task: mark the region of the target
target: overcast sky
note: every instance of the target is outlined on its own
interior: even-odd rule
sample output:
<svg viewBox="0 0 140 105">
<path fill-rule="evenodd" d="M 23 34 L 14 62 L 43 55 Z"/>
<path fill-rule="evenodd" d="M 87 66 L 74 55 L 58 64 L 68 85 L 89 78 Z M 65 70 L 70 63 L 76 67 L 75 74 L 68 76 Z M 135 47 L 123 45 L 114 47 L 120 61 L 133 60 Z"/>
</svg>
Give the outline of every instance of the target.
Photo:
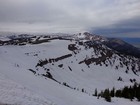
<svg viewBox="0 0 140 105">
<path fill-rule="evenodd" d="M 37 32 L 58 33 L 58 32 L 65 33 L 74 33 L 86 31 L 92 32 L 96 34 L 99 34 L 109 36 L 122 36 L 127 37 L 125 36 L 136 37 L 140 37 L 140 0 L 0 0 L 0 31 L 22 32 Z"/>
</svg>

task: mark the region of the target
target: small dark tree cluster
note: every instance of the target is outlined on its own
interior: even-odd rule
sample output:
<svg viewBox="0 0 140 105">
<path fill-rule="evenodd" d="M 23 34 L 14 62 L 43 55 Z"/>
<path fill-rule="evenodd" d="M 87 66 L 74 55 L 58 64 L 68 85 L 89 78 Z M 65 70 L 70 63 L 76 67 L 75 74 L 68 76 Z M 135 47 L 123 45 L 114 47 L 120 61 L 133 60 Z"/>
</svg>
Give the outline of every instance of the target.
<svg viewBox="0 0 140 105">
<path fill-rule="evenodd" d="M 47 64 L 50 63 L 57 62 L 61 60 L 65 59 L 72 56 L 72 54 L 66 54 L 68 55 L 64 55 L 60 57 L 47 59 L 43 60 L 39 60 L 36 66 L 37 67 L 38 66 L 42 67 L 42 66 Z"/>
<path fill-rule="evenodd" d="M 63 85 L 67 87 L 75 90 L 77 88 L 74 88 L 69 85 L 65 82 L 63 82 Z"/>
<path fill-rule="evenodd" d="M 104 97 L 107 102 L 111 102 L 111 95 L 109 89 L 105 89 L 105 90 L 102 95 L 102 97 Z"/>
<path fill-rule="evenodd" d="M 100 91 L 102 92 L 98 94 L 97 89 L 95 89 L 95 94 L 94 92 L 93 96 L 97 96 L 99 99 L 99 97 L 106 98 L 104 99 L 108 102 L 111 102 L 111 93 L 109 89 L 105 89 L 104 91 Z"/>
<path fill-rule="evenodd" d="M 61 64 L 59 65 L 57 66 L 61 68 L 63 67 L 63 64 Z"/>
<path fill-rule="evenodd" d="M 47 71 L 46 74 L 42 74 L 42 76 L 47 77 L 51 79 L 54 79 L 50 72 Z"/>
<path fill-rule="evenodd" d="M 27 69 L 30 71 L 35 74 L 36 74 L 36 71 L 35 71 L 31 69 Z"/>
<path fill-rule="evenodd" d="M 140 83 L 139 86 L 136 82 L 133 86 L 128 86 L 130 87 L 126 86 L 124 88 L 120 90 L 116 90 L 115 95 L 117 97 L 121 97 L 126 98 L 131 100 L 135 98 L 139 99 L 137 100 L 140 101 Z"/>
<path fill-rule="evenodd" d="M 122 89 L 117 90 L 116 91 L 114 87 L 112 90 L 106 89 L 103 91 L 102 91 L 97 95 L 97 89 L 95 89 L 95 93 L 92 95 L 94 96 L 98 96 L 98 98 L 101 97 L 105 98 L 106 101 L 111 102 L 111 97 L 117 97 L 130 99 L 131 101 L 135 98 L 137 98 L 138 101 L 140 101 L 140 84 L 135 83 L 133 86 L 128 86 L 130 87 L 126 86 Z"/>
</svg>

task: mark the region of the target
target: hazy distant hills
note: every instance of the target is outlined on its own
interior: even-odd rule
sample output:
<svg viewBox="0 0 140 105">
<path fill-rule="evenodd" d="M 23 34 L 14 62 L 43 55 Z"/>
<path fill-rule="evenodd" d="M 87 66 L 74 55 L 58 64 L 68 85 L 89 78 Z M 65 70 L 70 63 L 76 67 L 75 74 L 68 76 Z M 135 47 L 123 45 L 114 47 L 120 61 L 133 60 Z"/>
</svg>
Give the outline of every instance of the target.
<svg viewBox="0 0 140 105">
<path fill-rule="evenodd" d="M 131 55 L 137 57 L 139 57 L 140 59 L 140 49 L 136 47 L 131 44 L 129 44 L 129 43 L 118 38 L 108 38 L 108 41 L 104 42 L 108 47 L 113 49 L 119 52 L 127 55 Z"/>
<path fill-rule="evenodd" d="M 135 46 L 136 47 L 140 48 L 140 38 L 120 38 L 123 40 Z"/>
</svg>

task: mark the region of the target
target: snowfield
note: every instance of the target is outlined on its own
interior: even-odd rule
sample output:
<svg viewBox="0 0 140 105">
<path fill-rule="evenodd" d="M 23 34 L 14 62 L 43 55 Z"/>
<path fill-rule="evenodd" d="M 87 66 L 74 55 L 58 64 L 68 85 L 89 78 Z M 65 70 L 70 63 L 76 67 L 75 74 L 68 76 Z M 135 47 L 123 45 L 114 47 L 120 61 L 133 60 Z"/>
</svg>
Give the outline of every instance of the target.
<svg viewBox="0 0 140 105">
<path fill-rule="evenodd" d="M 7 105 L 7 104 L 10 105 L 56 105 L 54 104 L 50 101 L 49 101 L 45 98 L 36 94 L 37 93 L 33 92 L 25 87 L 19 84 L 8 79 L 4 76 L 0 74 L 0 102 Z"/>
<path fill-rule="evenodd" d="M 69 89 L 64 89 L 65 88 L 61 87 L 63 89 L 60 89 L 60 87 L 55 84 L 53 87 L 48 87 L 50 88 L 49 90 L 50 92 L 45 91 L 44 93 L 42 91 L 42 95 L 37 95 L 39 94 L 38 90 L 36 91 L 32 91 L 35 89 L 29 89 L 23 86 L 18 83 L 12 81 L 8 79 L 4 76 L 0 74 L 0 105 L 86 105 L 122 105 L 139 105 L 139 102 L 135 101 L 131 101 L 127 99 L 113 98 L 111 103 L 107 102 L 103 99 L 97 99 L 96 97 L 90 96 L 86 94 L 78 92 L 74 92 Z M 50 101 L 44 97 L 42 96 L 46 96 L 56 102 L 58 103 L 56 104 L 55 104 Z M 50 97 L 49 95 L 45 95 L 45 93 L 48 93 L 54 95 L 55 98 Z M 54 88 L 56 88 L 59 87 L 56 92 Z M 45 89 L 48 90 L 48 88 Z M 59 91 L 60 90 L 62 91 Z"/>
<path fill-rule="evenodd" d="M 74 41 L 67 40 L 63 40 L 55 39 L 57 40 L 52 40 L 48 42 L 40 44 L 27 44 L 23 46 L 13 45 L 8 45 L 0 46 L 0 103 L 16 105 L 139 105 L 140 103 L 135 100 L 131 101 L 127 99 L 113 98 L 111 103 L 107 102 L 102 98 L 97 99 L 97 97 L 92 96 L 92 95 L 97 87 L 98 92 L 107 88 L 111 89 L 114 87 L 117 89 L 123 88 L 125 86 L 129 86 L 134 84 L 129 79 L 136 79 L 137 82 L 140 83 L 140 72 L 137 72 L 136 76 L 131 69 L 131 65 L 129 65 L 129 69 L 128 73 L 125 72 L 127 68 L 124 64 L 121 68 L 120 61 L 120 56 L 114 53 L 112 57 L 107 61 L 98 65 L 94 63 L 87 65 L 83 61 L 92 57 L 97 58 L 102 56 L 102 53 L 99 51 L 97 55 L 94 48 L 85 48 L 85 46 L 79 45 Z M 56 59 L 58 58 L 63 58 L 60 60 L 48 62 L 42 66 L 36 66 L 41 61 L 52 59 Z M 75 44 L 77 49 L 75 52 L 68 49 L 68 45 Z M 71 57 L 64 58 L 62 57 L 71 53 Z M 118 77 L 122 77 L 122 81 L 118 81 Z M 113 62 L 114 59 L 114 62 L 112 66 L 110 65 L 109 61 Z M 119 69 L 115 69 L 117 65 Z M 81 92 L 83 88 L 85 92 Z M 49 73 L 52 76 L 48 77 Z M 138 65 L 136 63 L 136 70 Z M 83 63 L 80 64 L 81 60 Z M 64 85 L 66 82 L 67 86 Z M 133 58 L 136 60 L 138 58 Z M 105 48 L 104 46 L 101 47 Z M 128 58 L 125 59 L 129 60 Z"/>
</svg>

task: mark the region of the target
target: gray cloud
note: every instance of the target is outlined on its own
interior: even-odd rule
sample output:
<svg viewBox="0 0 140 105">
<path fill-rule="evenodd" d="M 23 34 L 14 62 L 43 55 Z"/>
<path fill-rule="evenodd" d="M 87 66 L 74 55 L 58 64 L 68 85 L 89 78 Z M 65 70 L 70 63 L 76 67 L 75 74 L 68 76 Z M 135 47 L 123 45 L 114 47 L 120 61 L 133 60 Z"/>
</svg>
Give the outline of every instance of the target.
<svg viewBox="0 0 140 105">
<path fill-rule="evenodd" d="M 121 21 L 117 23 L 107 26 L 98 28 L 94 28 L 94 30 L 92 27 L 90 31 L 93 33 L 99 34 L 102 35 L 109 36 L 113 37 L 117 35 L 117 36 L 122 37 L 128 37 L 126 36 L 135 37 L 139 37 L 140 35 L 140 17 L 137 17 L 133 18 Z"/>
<path fill-rule="evenodd" d="M 112 26 L 116 27 L 121 25 L 117 24 L 126 20 L 132 19 L 132 20 L 139 16 L 140 16 L 140 1 L 138 0 L 85 0 L 0 0 L 0 31 L 26 31 L 53 32 L 71 32 L 88 31 L 92 28 L 98 30 L 105 27 L 110 28 L 108 27 Z M 134 31 L 136 29 L 133 27 Z M 133 24 L 133 26 L 137 25 Z M 114 25 L 116 24 L 117 26 Z"/>
</svg>

